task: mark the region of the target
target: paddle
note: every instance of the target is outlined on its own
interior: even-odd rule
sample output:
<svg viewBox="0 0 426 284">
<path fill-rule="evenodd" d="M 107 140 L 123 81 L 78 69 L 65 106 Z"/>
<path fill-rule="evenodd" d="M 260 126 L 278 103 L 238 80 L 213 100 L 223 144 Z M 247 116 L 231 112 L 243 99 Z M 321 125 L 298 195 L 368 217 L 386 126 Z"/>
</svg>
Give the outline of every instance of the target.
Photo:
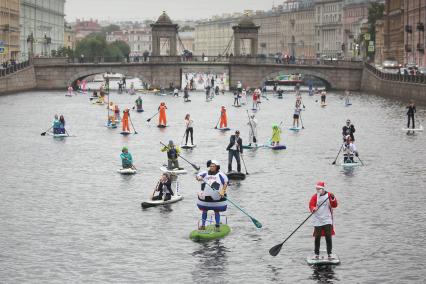
<svg viewBox="0 0 426 284">
<path fill-rule="evenodd" d="M 359 157 L 358 155 L 357 157 L 363 166 L 365 165 Z"/>
<path fill-rule="evenodd" d="M 247 115 L 249 119 L 249 124 L 251 128 L 253 135 L 253 142 L 256 143 L 257 143 L 257 137 L 256 139 L 254 131 L 251 121 L 249 114 L 247 109 L 246 111 Z"/>
<path fill-rule="evenodd" d="M 131 123 L 132 127 L 134 131 L 134 135 L 138 134 L 135 128 L 134 127 L 130 114 L 129 112 L 129 119 Z"/>
<path fill-rule="evenodd" d="M 45 136 L 47 132 L 51 129 L 52 129 L 53 126 L 51 126 L 51 127 L 44 132 L 43 132 L 39 135 L 44 136 Z"/>
<path fill-rule="evenodd" d="M 148 119 L 147 118 L 147 122 L 150 122 L 152 118 L 154 118 L 158 113 L 159 115 L 159 110 L 158 112 Z"/>
<path fill-rule="evenodd" d="M 334 165 L 335 165 L 338 157 L 339 156 L 344 144 L 343 142 L 338 153 L 333 163 L 331 164 Z"/>
<path fill-rule="evenodd" d="M 190 162 L 183 157 L 179 154 L 177 154 L 179 158 L 180 157 L 181 158 L 189 164 L 197 171 L 201 170 L 200 169 L 200 167 Z M 161 144 L 166 147 L 169 147 L 166 145 L 160 141 L 160 145 Z"/>
<path fill-rule="evenodd" d="M 305 129 L 305 126 L 304 128 L 301 112 L 300 114 L 300 119 L 302 127 L 302 129 Z"/>
<path fill-rule="evenodd" d="M 218 122 L 217 122 L 215 127 L 213 128 L 216 129 L 217 129 L 218 124 L 219 124 L 221 116 L 220 118 L 219 116 Z"/>
<path fill-rule="evenodd" d="M 269 250 L 269 254 L 272 256 L 274 256 L 278 255 L 283 245 L 298 229 L 317 211 L 314 211 L 289 235 L 283 242 L 273 247 Z M 328 199 L 327 197 L 318 207 L 318 208 L 322 206 Z"/>
<path fill-rule="evenodd" d="M 250 175 L 249 174 L 247 171 L 246 165 L 242 154 L 240 155 L 243 162 L 244 167 L 246 172 L 246 175 Z"/>
<path fill-rule="evenodd" d="M 231 200 L 227 197 L 226 198 L 227 202 L 228 201 L 242 212 L 247 216 L 250 218 L 254 225 L 258 228 L 262 228 L 262 224 L 257 220 L 251 216 L 245 211 Z M 213 190 L 215 190 L 206 182 L 204 183 L 211 188 Z"/>
</svg>

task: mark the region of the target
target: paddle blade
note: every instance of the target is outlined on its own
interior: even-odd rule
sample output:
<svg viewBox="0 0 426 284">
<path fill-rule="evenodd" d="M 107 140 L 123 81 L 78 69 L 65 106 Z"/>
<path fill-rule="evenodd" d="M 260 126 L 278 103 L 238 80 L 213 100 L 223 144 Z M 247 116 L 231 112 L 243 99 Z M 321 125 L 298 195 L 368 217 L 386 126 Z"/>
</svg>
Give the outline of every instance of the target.
<svg viewBox="0 0 426 284">
<path fill-rule="evenodd" d="M 42 135 L 40 136 L 45 136 L 46 134 L 46 132 L 44 132 L 40 134 Z"/>
<path fill-rule="evenodd" d="M 281 243 L 273 247 L 269 250 L 269 254 L 272 256 L 277 256 L 281 250 L 283 243 Z"/>
<path fill-rule="evenodd" d="M 252 221 L 257 228 L 262 228 L 262 224 L 257 220 L 253 218 L 251 218 Z"/>
<path fill-rule="evenodd" d="M 335 161 L 331 164 L 334 165 L 336 164 L 336 161 Z"/>
<path fill-rule="evenodd" d="M 200 167 L 193 164 L 190 165 L 196 170 L 199 171 L 200 169 Z"/>
<path fill-rule="evenodd" d="M 154 205 L 149 203 L 143 202 L 142 201 L 141 206 L 143 209 L 144 209 L 156 206 Z"/>
<path fill-rule="evenodd" d="M 256 143 L 257 143 L 257 139 L 254 135 L 253 137 L 253 142 Z"/>
<path fill-rule="evenodd" d="M 150 122 L 151 120 L 151 118 L 147 119 L 147 122 Z"/>
</svg>

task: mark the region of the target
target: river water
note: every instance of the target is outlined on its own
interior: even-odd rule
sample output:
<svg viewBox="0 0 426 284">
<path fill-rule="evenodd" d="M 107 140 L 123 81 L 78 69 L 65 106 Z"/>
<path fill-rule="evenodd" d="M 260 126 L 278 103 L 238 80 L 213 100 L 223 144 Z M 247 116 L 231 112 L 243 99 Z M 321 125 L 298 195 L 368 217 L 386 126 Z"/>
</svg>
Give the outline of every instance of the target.
<svg viewBox="0 0 426 284">
<path fill-rule="evenodd" d="M 405 123 L 405 109 L 401 103 L 365 94 L 353 94 L 351 107 L 345 107 L 342 93 L 329 93 L 327 107 L 321 108 L 314 97 L 304 96 L 303 131 L 295 133 L 288 130 L 295 98 L 288 93 L 281 101 L 270 95 L 269 100 L 263 99 L 257 118 L 259 122 L 258 138 L 264 142 L 271 136 L 271 124 L 282 121 L 285 128 L 282 136 L 288 150 L 274 152 L 268 149 L 245 150 L 245 161 L 249 175 L 244 181 L 230 185 L 229 196 L 263 224 L 263 229 L 256 229 L 250 220 L 232 205 L 226 213 L 232 233 L 223 239 L 204 243 L 196 243 L 188 239 L 190 231 L 195 229 L 201 214 L 196 206 L 196 194 L 200 185 L 194 180 L 192 167 L 180 161 L 190 173 L 180 177 L 180 188 L 185 200 L 167 207 L 142 209 L 139 204 L 150 196 L 160 174 L 159 168 L 165 161 L 165 154 L 160 152 L 160 141 L 166 142 L 171 139 L 179 143 L 184 131 L 184 114 L 190 112 L 194 120 L 196 150 L 183 152 L 184 157 L 203 168 L 207 159 L 218 159 L 226 170 L 227 155 L 226 148 L 231 133 L 222 133 L 214 129 L 221 105 L 227 105 L 230 128 L 241 130 L 243 139 L 248 137 L 246 108 L 233 108 L 231 94 L 221 95 L 207 103 L 202 93 L 192 93 L 192 103 L 184 103 L 182 98 L 143 95 L 145 113 L 130 113 L 138 134 L 122 137 L 117 130 L 109 130 L 104 126 L 107 114 L 105 107 L 91 104 L 87 95 L 64 97 L 65 92 L 27 92 L 0 97 L 1 160 L 0 237 L 0 283 L 164 283 L 168 281 L 189 283 L 424 283 L 424 266 L 426 229 L 425 190 L 425 134 L 407 135 L 401 129 Z M 313 253 L 312 225 L 309 221 L 285 244 L 277 257 L 270 257 L 268 250 L 289 235 L 308 215 L 308 203 L 318 180 L 324 180 L 340 202 L 335 212 L 334 252 L 341 258 L 341 266 L 314 268 L 306 265 L 305 258 Z M 341 128 L 349 117 L 356 126 L 356 143 L 365 166 L 349 171 L 331 165 L 341 145 Z M 39 134 L 48 128 L 55 113 L 64 114 L 71 137 L 61 140 Z M 115 172 L 122 165 L 119 156 L 123 145 L 129 146 L 139 173 L 133 176 L 122 176 Z M 155 118 L 149 123 L 145 120 L 155 113 L 161 100 L 168 105 L 168 129 L 158 130 Z M 111 94 L 111 100 L 122 106 L 132 106 L 136 96 Z M 419 108 L 418 119 L 423 121 L 426 113 Z"/>
</svg>

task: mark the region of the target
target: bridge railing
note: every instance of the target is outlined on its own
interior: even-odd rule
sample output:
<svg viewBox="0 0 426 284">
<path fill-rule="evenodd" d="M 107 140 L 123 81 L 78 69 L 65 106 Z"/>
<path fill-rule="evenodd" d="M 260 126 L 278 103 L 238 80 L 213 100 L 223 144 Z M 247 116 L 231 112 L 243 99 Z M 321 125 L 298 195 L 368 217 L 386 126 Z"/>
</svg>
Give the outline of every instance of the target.
<svg viewBox="0 0 426 284">
<path fill-rule="evenodd" d="M 133 64 L 156 63 L 182 63 L 209 64 L 220 63 L 243 64 L 253 64 L 294 65 L 300 65 L 315 66 L 319 65 L 336 66 L 358 67 L 362 67 L 362 61 L 336 60 L 312 59 L 296 58 L 291 60 L 281 59 L 273 57 L 259 56 L 144 56 L 139 56 L 135 57 L 95 57 L 73 58 L 68 58 L 67 63 L 84 64 L 109 64 L 113 63 L 122 64 Z"/>
<path fill-rule="evenodd" d="M 426 84 L 426 77 L 424 74 L 412 75 L 406 75 L 398 73 L 397 74 L 391 73 L 387 73 L 380 70 L 374 66 L 366 62 L 364 65 L 366 69 L 367 69 L 373 73 L 378 77 L 381 79 L 391 81 L 405 82 L 412 83 Z"/>
<path fill-rule="evenodd" d="M 12 64 L 5 65 L 7 64 L 1 65 L 0 66 L 0 77 L 4 77 L 10 74 L 14 73 L 31 65 L 31 61 L 29 60 L 21 62 Z"/>
</svg>

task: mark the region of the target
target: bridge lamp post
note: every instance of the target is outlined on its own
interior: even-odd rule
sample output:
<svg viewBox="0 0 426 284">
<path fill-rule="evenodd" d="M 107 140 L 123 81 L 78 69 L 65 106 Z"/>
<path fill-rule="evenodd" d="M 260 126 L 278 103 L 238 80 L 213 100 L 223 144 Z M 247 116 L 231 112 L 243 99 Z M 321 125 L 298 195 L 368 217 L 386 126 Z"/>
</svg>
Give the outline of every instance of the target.
<svg viewBox="0 0 426 284">
<path fill-rule="evenodd" d="M 32 60 L 33 56 L 33 49 L 34 39 L 33 32 L 31 32 L 30 36 L 29 34 L 26 41 L 29 46 L 28 48 L 29 60 Z"/>
</svg>

